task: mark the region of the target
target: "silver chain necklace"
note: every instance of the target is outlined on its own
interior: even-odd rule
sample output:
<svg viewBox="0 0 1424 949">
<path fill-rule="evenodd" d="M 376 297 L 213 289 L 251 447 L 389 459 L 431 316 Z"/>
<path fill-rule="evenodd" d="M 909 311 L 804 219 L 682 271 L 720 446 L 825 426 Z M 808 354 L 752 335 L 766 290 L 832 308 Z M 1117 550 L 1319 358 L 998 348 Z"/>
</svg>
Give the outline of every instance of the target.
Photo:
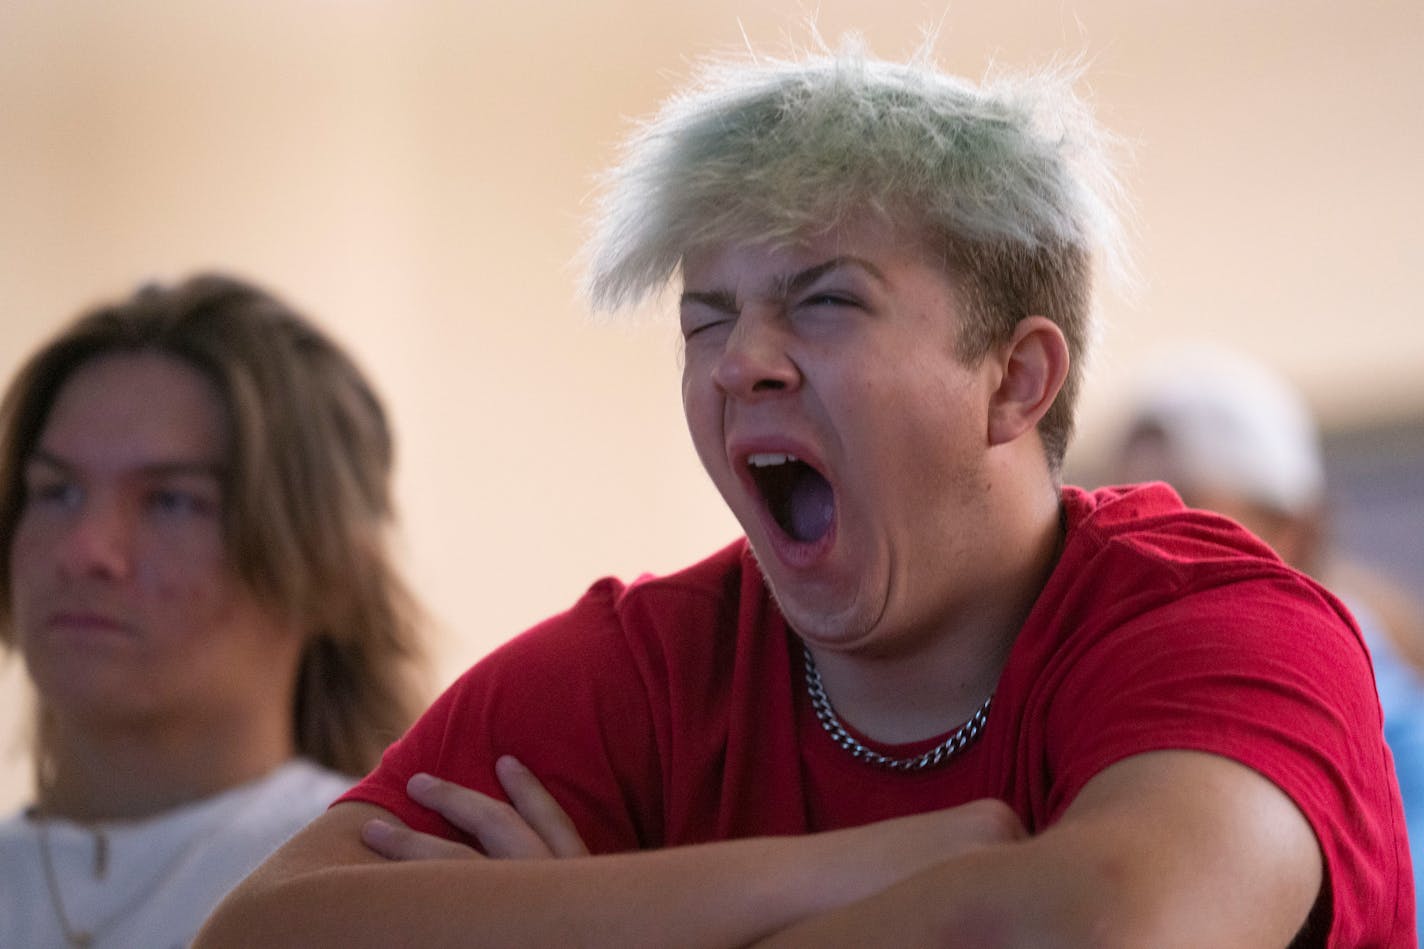
<svg viewBox="0 0 1424 949">
<path fill-rule="evenodd" d="M 975 740 L 986 724 L 992 693 L 984 701 L 970 718 L 937 746 L 917 756 L 900 758 L 889 757 L 871 749 L 851 735 L 842 724 L 833 709 L 824 689 L 821 678 L 809 649 L 803 644 L 805 678 L 810 700 L 820 723 L 832 740 L 855 758 L 880 767 L 900 771 L 921 771 L 941 765 L 960 752 Z"/>
</svg>

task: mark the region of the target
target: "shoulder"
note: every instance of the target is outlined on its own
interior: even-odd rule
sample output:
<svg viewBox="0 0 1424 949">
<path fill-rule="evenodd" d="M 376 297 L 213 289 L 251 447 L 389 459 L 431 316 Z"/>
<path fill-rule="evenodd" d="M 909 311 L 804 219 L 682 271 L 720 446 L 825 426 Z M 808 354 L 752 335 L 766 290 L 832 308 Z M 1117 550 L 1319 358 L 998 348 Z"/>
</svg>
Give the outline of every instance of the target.
<svg viewBox="0 0 1424 949">
<path fill-rule="evenodd" d="M 0 842 L 8 840 L 28 833 L 29 823 L 25 816 L 25 809 L 22 808 L 0 817 Z"/>
<path fill-rule="evenodd" d="M 1070 538 L 1059 566 L 1031 617 L 1013 679 L 1043 712 L 1067 796 L 1092 773 L 1130 753 L 1171 747 L 1215 752 L 1247 764 L 1289 789 L 1301 785 L 1298 752 L 1315 760 L 1309 772 L 1328 780 L 1338 764 L 1359 769 L 1340 784 L 1375 781 L 1382 769 L 1381 719 L 1366 647 L 1349 611 L 1318 584 L 1284 564 L 1253 537 L 1228 519 L 1183 508 L 1165 486 L 1065 496 Z"/>
<path fill-rule="evenodd" d="M 419 769 L 496 796 L 502 796 L 492 765 L 502 754 L 514 754 L 553 790 L 558 789 L 591 849 L 600 852 L 632 847 L 657 835 L 662 783 L 660 755 L 670 737 L 672 710 L 700 704 L 701 693 L 682 687 L 692 681 L 704 688 L 721 688 L 728 679 L 723 664 L 733 660 L 736 637 L 707 634 L 724 618 L 740 618 L 739 601 L 761 587 L 744 542 L 735 543 L 687 569 L 662 577 L 644 576 L 630 582 L 608 577 L 593 584 L 571 608 L 540 623 L 498 648 L 460 676 L 401 739 L 390 747 L 377 770 L 357 787 L 351 798 L 378 804 L 423 830 L 458 838 L 457 831 L 411 805 L 403 790 L 407 777 Z"/>
<path fill-rule="evenodd" d="M 1141 661 L 1177 662 L 1177 654 L 1189 654 L 1215 669 L 1282 663 L 1277 672 L 1312 676 L 1325 670 L 1336 676 L 1348 665 L 1357 679 L 1369 680 L 1368 655 L 1358 628 L 1344 605 L 1318 583 L 1282 562 L 1266 545 L 1230 519 L 1184 507 L 1168 487 L 1156 484 L 1087 492 L 1065 487 L 1064 508 L 1068 529 L 1063 554 L 1034 611 L 1032 636 L 1054 654 L 1085 658 L 1093 652 L 1122 669 L 1135 669 L 1139 660 L 1127 660 L 1124 652 L 1147 654 Z"/>
<path fill-rule="evenodd" d="M 1102 488 L 1091 492 L 1065 485 L 1062 500 L 1068 538 L 1064 559 L 1078 561 L 1116 554 L 1130 553 L 1146 563 L 1156 563 L 1165 568 L 1206 564 L 1216 570 L 1227 564 L 1281 563 L 1272 549 L 1229 518 L 1210 512 L 1186 507 L 1170 487 L 1160 483 Z"/>
<path fill-rule="evenodd" d="M 1359 632 L 1345 607 L 1318 583 L 1282 562 L 1268 546 L 1230 519 L 1210 512 L 1186 508 L 1166 484 L 1152 484 L 1087 492 L 1068 486 L 1063 497 L 1067 534 L 1063 555 L 1042 597 L 1060 610 L 1074 607 L 1112 620 L 1114 626 L 1132 617 L 1158 615 L 1176 623 L 1185 614 L 1206 623 L 1216 613 L 1231 626 L 1265 620 L 1267 627 L 1278 625 L 1271 618 L 1321 625 L 1353 643 L 1355 651 L 1364 652 Z"/>
<path fill-rule="evenodd" d="M 22 874 L 27 876 L 29 870 L 38 866 L 35 856 L 37 852 L 37 833 L 34 825 L 25 816 L 22 808 L 5 816 L 0 821 L 0 867 L 6 867 L 7 883 L 17 884 Z M 10 897 L 18 897 L 18 893 L 7 892 L 10 886 L 0 887 L 0 906 L 16 904 Z M 4 918 L 5 913 L 0 913 L 0 923 Z"/>
<path fill-rule="evenodd" d="M 541 622 L 497 649 L 488 659 L 489 665 L 526 667 L 529 662 L 596 669 L 619 656 L 667 653 L 707 639 L 697 633 L 729 620 L 734 622 L 744 602 L 762 603 L 770 599 L 745 539 L 740 539 L 690 567 L 662 576 L 645 574 L 629 582 L 610 576 L 593 583 L 572 607 Z"/>
<path fill-rule="evenodd" d="M 224 793 L 197 806 L 211 812 L 211 818 L 226 828 L 229 835 L 249 839 L 259 851 L 273 849 L 320 814 L 355 783 L 354 778 L 322 767 L 306 759 L 296 758 L 285 763 L 259 779 Z"/>
<path fill-rule="evenodd" d="M 1339 914 L 1360 914 L 1362 902 L 1391 903 L 1399 872 L 1402 831 L 1390 763 L 1381 738 L 1380 708 L 1362 635 L 1346 608 L 1323 587 L 1284 564 L 1252 536 L 1228 519 L 1184 508 L 1164 486 L 1064 493 L 1070 538 L 1032 635 L 1038 666 L 1021 670 L 1026 692 L 1041 691 L 1049 759 L 1055 767 L 1054 812 L 1071 801 L 1090 778 L 1116 762 L 1152 750 L 1199 750 L 1241 763 L 1282 790 L 1308 820 L 1324 854 Z"/>
<path fill-rule="evenodd" d="M 282 801 L 297 805 L 313 804 L 323 809 L 354 784 L 354 777 L 324 767 L 308 759 L 296 757 L 278 768 L 260 782 L 256 789 L 264 801 Z"/>
<path fill-rule="evenodd" d="M 20 810 L 7 816 L 0 823 L 0 867 L 4 868 L 4 885 L 0 885 L 0 946 L 40 945 L 43 938 L 55 939 L 58 934 L 50 935 L 44 928 L 47 914 L 53 913 L 46 904 L 47 897 L 41 874 L 36 831 Z"/>
</svg>

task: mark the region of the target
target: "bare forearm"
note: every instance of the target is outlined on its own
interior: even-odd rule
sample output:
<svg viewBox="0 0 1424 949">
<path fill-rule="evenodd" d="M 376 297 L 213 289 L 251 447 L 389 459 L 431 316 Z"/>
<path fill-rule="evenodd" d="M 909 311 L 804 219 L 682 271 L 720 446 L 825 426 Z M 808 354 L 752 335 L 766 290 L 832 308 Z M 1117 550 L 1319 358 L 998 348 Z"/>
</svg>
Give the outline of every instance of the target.
<svg viewBox="0 0 1424 949">
<path fill-rule="evenodd" d="M 1111 946 L 1107 933 L 1093 917 L 1108 888 L 1091 867 L 1080 864 L 1055 868 L 1048 862 L 1033 859 L 1032 848 L 1016 844 L 997 852 L 982 852 L 951 859 L 857 902 L 800 921 L 755 944 L 761 949 L 791 949 L 795 947 L 858 947 L 866 945 L 903 945 L 992 949 L 1003 947 Z M 1127 941 L 1123 945 L 1155 944 Z"/>
<path fill-rule="evenodd" d="M 646 853 L 577 859 L 511 861 L 459 860 L 347 865 L 276 876 L 259 871 L 220 907 L 197 944 L 204 949 L 239 945 L 362 946 L 417 945 L 726 946 L 746 944 L 808 916 L 874 892 L 871 883 L 835 869 L 833 842 L 820 838 L 770 838 Z"/>
<path fill-rule="evenodd" d="M 363 828 L 396 820 L 387 811 L 365 804 L 339 804 L 280 850 L 221 905 L 198 941 L 201 949 L 229 946 L 498 945 L 726 946 L 747 944 L 798 921 L 865 898 L 952 855 L 1021 836 L 1023 830 L 1009 808 L 996 801 L 982 801 L 949 810 L 808 836 L 760 838 L 628 854 L 566 859 L 501 859 L 467 858 L 386 860 L 360 843 Z"/>
<path fill-rule="evenodd" d="M 902 945 L 995 949 L 999 947 L 1245 947 L 1287 945 L 1304 923 L 1323 882 L 1320 856 L 1310 826 L 1278 789 L 1235 762 L 1191 752 L 1161 752 L 1130 758 L 1104 771 L 1081 794 L 1060 823 L 1034 838 L 954 854 L 864 899 L 798 922 L 760 943 L 767 948 Z"/>
</svg>

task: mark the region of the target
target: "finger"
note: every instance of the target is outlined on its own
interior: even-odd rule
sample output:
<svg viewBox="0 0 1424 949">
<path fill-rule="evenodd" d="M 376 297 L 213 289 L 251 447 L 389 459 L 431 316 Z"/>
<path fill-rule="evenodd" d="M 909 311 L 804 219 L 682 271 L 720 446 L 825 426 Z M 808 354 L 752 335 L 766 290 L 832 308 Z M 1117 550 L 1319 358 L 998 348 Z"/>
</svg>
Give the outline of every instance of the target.
<svg viewBox="0 0 1424 949">
<path fill-rule="evenodd" d="M 368 821 L 362 826 L 361 837 L 364 844 L 374 852 L 391 860 L 462 859 L 479 858 L 479 854 L 472 848 L 446 839 L 415 831 L 402 825 L 394 824 L 377 818 Z"/>
<path fill-rule="evenodd" d="M 528 824 L 540 837 L 555 857 L 587 856 L 588 851 L 575 825 L 564 810 L 531 771 L 515 758 L 506 755 L 496 761 L 496 773 L 512 804 Z"/>
<path fill-rule="evenodd" d="M 472 789 L 425 774 L 416 774 L 407 783 L 407 791 L 416 802 L 439 813 L 454 825 L 477 839 L 489 857 L 510 859 L 545 858 L 555 856 L 539 835 L 511 805 Z"/>
</svg>

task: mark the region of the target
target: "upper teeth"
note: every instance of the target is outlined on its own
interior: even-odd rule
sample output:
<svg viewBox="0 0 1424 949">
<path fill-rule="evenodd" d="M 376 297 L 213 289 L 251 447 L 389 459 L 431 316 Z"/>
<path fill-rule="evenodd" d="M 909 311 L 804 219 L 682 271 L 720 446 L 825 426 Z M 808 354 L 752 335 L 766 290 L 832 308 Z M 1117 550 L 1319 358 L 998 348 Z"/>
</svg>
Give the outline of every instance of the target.
<svg viewBox="0 0 1424 949">
<path fill-rule="evenodd" d="M 784 464 L 798 460 L 795 455 L 788 453 L 765 452 L 748 455 L 747 463 L 753 467 L 765 467 Z"/>
</svg>

